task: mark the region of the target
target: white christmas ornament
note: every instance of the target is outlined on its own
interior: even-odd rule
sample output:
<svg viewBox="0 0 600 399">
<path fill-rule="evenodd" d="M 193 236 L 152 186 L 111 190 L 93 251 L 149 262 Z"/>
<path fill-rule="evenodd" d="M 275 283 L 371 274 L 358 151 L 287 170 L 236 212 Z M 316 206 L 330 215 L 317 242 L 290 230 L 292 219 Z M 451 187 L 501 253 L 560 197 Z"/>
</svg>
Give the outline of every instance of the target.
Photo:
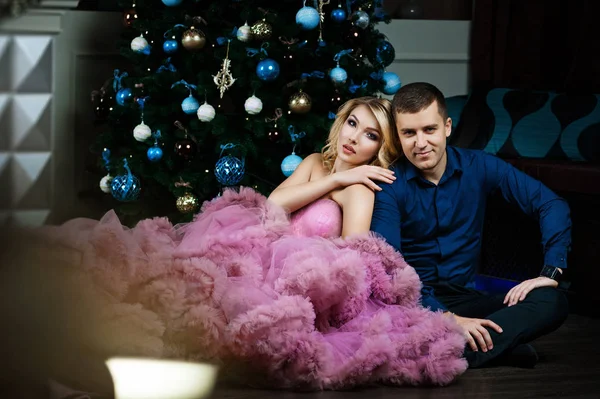
<svg viewBox="0 0 600 399">
<path fill-rule="evenodd" d="M 148 139 L 151 135 L 151 131 L 150 127 L 142 122 L 134 128 L 133 132 L 134 138 L 138 141 L 143 142 Z"/>
<path fill-rule="evenodd" d="M 261 100 L 257 97 L 253 95 L 253 96 L 249 97 L 245 102 L 245 111 L 252 115 L 259 114 L 262 109 L 263 105 Z"/>
<path fill-rule="evenodd" d="M 102 192 L 106 193 L 110 193 L 111 191 L 111 184 L 113 177 L 108 174 L 102 178 L 99 184 L 99 186 Z"/>
<path fill-rule="evenodd" d="M 210 122 L 215 116 L 215 109 L 211 105 L 206 102 L 203 105 L 198 108 L 197 115 L 199 120 L 203 122 Z"/>
<path fill-rule="evenodd" d="M 241 42 L 246 42 L 250 41 L 251 37 L 251 30 L 250 26 L 246 22 L 243 26 L 238 29 L 236 35 L 238 40 L 243 41 Z"/>
<path fill-rule="evenodd" d="M 140 52 L 144 51 L 148 46 L 148 42 L 147 41 L 144 37 L 140 36 L 134 38 L 131 43 L 131 48 L 133 51 Z"/>
</svg>

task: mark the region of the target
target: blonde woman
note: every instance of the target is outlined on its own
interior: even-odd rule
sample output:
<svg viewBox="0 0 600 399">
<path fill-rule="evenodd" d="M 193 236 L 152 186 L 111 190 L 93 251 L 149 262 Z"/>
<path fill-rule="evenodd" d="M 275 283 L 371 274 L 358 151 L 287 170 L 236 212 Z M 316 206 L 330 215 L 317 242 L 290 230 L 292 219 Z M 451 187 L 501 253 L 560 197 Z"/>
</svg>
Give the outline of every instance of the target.
<svg viewBox="0 0 600 399">
<path fill-rule="evenodd" d="M 339 110 L 330 131 L 327 143 L 322 152 L 313 154 L 307 157 L 290 176 L 271 193 L 270 200 L 292 213 L 318 200 L 327 199 L 336 203 L 341 209 L 343 216 L 341 227 L 341 235 L 345 237 L 350 235 L 369 231 L 374 200 L 374 192 L 381 189 L 376 182 L 392 183 L 395 179 L 394 174 L 388 167 L 398 158 L 400 148 L 391 111 L 391 104 L 389 100 L 370 97 L 362 97 L 349 100 Z M 314 235 L 330 235 L 323 231 L 313 231 Z M 339 235 L 340 231 L 330 232 Z M 329 210 L 333 208 L 325 206 Z"/>
</svg>

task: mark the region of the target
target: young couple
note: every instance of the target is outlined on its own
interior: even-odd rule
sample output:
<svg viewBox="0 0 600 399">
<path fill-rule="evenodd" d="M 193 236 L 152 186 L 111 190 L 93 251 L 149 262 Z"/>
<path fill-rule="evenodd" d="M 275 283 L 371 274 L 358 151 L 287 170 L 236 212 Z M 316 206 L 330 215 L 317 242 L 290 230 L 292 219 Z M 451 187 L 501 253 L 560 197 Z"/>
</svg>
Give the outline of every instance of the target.
<svg viewBox="0 0 600 399">
<path fill-rule="evenodd" d="M 352 99 L 341 109 L 323 153 L 309 156 L 293 174 L 272 193 L 269 199 L 292 212 L 318 199 L 333 199 L 343 211 L 342 236 L 371 231 L 380 235 L 402 255 L 409 265 L 416 269 L 423 285 L 421 304 L 434 311 L 439 311 L 457 323 L 467 342 L 465 356 L 471 368 L 496 364 L 533 367 L 539 358 L 529 342 L 559 327 L 567 317 L 568 305 L 565 296 L 556 289 L 565 267 L 570 240 L 571 222 L 567 203 L 542 184 L 494 156 L 478 151 L 455 148 L 445 144 L 453 129 L 443 95 L 433 84 L 414 83 L 401 87 L 390 104 L 384 99 Z M 524 281 L 502 295 L 489 295 L 474 289 L 487 196 L 498 190 L 505 199 L 540 222 L 545 263 L 538 277 Z"/>
<path fill-rule="evenodd" d="M 36 243 L 39 252 L 14 250 L 17 256 L 60 260 L 51 265 L 61 269 L 64 282 L 81 287 L 78 302 L 92 304 L 84 316 L 91 318 L 93 340 L 84 345 L 102 356 L 133 355 L 208 361 L 221 363 L 223 374 L 252 384 L 294 388 L 335 389 L 373 383 L 403 385 L 448 384 L 470 367 L 521 358 L 521 365 L 532 365 L 536 353 L 525 343 L 560 326 L 568 307 L 556 288 L 555 274 L 564 268 L 569 235 L 568 207 L 544 186 L 490 155 L 445 146 L 452 127 L 441 92 L 429 84 L 417 83 L 400 88 L 393 101 L 373 98 L 354 98 L 340 108 L 323 152 L 306 157 L 293 174 L 266 198 L 248 188 L 225 191 L 222 196 L 207 202 L 192 223 L 174 227 L 164 218 L 147 219 L 128 230 L 111 210 L 99 221 L 77 218 L 64 224 L 36 229 L 23 246 L 30 249 Z M 522 283 L 502 297 L 488 296 L 473 289 L 486 196 L 495 189 L 540 221 L 547 266 L 543 276 Z"/>
</svg>

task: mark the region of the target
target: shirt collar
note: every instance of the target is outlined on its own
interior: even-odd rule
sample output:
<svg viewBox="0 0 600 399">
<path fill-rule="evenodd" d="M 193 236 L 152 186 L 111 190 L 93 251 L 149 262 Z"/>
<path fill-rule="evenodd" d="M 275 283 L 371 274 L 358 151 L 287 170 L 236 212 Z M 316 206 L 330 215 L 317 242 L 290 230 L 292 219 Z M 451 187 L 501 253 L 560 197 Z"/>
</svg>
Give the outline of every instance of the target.
<svg viewBox="0 0 600 399">
<path fill-rule="evenodd" d="M 462 166 L 457 152 L 451 145 L 446 147 L 447 158 L 447 162 L 446 169 L 444 173 L 440 182 L 441 183 L 451 177 L 454 173 L 458 171 L 462 172 Z M 420 176 L 419 171 L 416 167 L 405 158 L 404 160 L 405 168 L 405 177 L 407 181 L 416 178 Z"/>
</svg>

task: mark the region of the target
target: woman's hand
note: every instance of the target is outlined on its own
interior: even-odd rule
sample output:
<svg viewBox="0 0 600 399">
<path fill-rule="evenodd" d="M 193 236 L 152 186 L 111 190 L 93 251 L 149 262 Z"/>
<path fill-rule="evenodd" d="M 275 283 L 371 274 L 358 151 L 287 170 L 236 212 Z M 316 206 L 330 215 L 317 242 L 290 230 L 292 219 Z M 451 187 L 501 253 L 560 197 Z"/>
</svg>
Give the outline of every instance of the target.
<svg viewBox="0 0 600 399">
<path fill-rule="evenodd" d="M 375 166 L 363 165 L 341 172 L 336 172 L 332 175 L 336 182 L 339 186 L 346 187 L 355 184 L 363 184 L 371 189 L 375 191 L 381 191 L 381 188 L 373 181 L 379 181 L 387 183 L 391 183 L 396 179 L 393 171 L 381 167 Z"/>
</svg>

